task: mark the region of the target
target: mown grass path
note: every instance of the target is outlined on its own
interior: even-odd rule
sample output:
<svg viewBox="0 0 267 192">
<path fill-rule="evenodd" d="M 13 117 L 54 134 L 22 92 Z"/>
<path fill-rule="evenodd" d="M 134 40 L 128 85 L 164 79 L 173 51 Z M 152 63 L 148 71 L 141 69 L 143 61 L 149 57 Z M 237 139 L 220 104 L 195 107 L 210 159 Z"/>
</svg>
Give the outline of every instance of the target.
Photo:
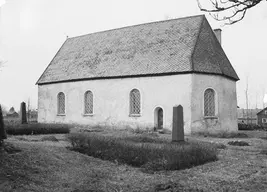
<svg viewBox="0 0 267 192">
<path fill-rule="evenodd" d="M 232 146 L 227 145 L 227 149 L 220 150 L 218 161 L 209 163 L 189 169 L 177 171 L 159 172 L 152 174 L 144 173 L 140 169 L 105 161 L 91 157 L 66 149 L 67 143 L 64 139 L 64 135 L 56 135 L 60 142 L 39 141 L 42 136 L 36 136 L 10 137 L 6 142 L 20 148 L 23 151 L 12 154 L 6 154 L 0 153 L 0 191 L 6 192 L 11 191 L 45 191 L 58 192 L 109 191 L 176 191 L 266 191 L 267 187 L 267 154 L 260 154 L 261 150 L 267 147 L 267 140 L 257 138 L 239 139 L 249 142 L 251 146 L 244 147 Z M 189 137 L 189 139 L 197 139 L 227 144 L 227 142 L 235 139 L 199 138 L 195 138 Z"/>
</svg>

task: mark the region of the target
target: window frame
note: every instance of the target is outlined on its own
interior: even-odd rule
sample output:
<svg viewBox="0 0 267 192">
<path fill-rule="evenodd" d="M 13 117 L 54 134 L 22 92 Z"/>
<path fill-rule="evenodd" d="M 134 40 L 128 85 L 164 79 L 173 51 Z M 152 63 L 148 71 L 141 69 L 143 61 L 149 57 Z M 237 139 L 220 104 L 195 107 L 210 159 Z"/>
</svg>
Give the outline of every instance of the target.
<svg viewBox="0 0 267 192">
<path fill-rule="evenodd" d="M 132 117 L 140 117 L 142 112 L 142 105 L 141 100 L 142 102 L 141 95 L 141 91 L 139 89 L 135 88 L 134 88 L 130 90 L 129 99 L 129 116 Z M 139 94 L 139 113 L 132 113 L 131 109 L 132 110 L 131 104 L 132 100 L 132 98 L 131 100 L 132 92 L 135 90 L 137 90 Z"/>
<path fill-rule="evenodd" d="M 218 119 L 218 98 L 216 90 L 212 87 L 207 87 L 204 91 L 202 95 L 203 97 L 202 101 L 203 103 L 203 113 L 204 119 Z M 209 89 L 213 90 L 214 94 L 214 115 L 210 116 L 205 115 L 205 94 L 208 89 Z"/>
<path fill-rule="evenodd" d="M 267 118 L 262 118 L 262 123 L 265 124 L 267 123 Z M 264 123 L 264 121 L 265 121 L 265 122 Z"/>
<path fill-rule="evenodd" d="M 60 91 L 57 95 L 57 116 L 65 116 L 66 114 L 66 97 L 65 93 L 61 91 L 61 93 Z M 64 113 L 60 113 L 59 99 L 59 95 L 62 94 L 63 94 L 64 98 Z"/>
<path fill-rule="evenodd" d="M 83 99 L 83 115 L 86 116 L 93 116 L 94 114 L 94 95 L 92 91 L 90 90 L 88 90 L 84 92 Z M 87 93 L 91 93 L 92 95 L 92 113 L 86 113 L 85 109 L 86 105 L 85 107 L 86 101 L 86 95 Z"/>
<path fill-rule="evenodd" d="M 267 110 L 266 111 L 265 109 L 264 114 L 267 115 Z"/>
</svg>

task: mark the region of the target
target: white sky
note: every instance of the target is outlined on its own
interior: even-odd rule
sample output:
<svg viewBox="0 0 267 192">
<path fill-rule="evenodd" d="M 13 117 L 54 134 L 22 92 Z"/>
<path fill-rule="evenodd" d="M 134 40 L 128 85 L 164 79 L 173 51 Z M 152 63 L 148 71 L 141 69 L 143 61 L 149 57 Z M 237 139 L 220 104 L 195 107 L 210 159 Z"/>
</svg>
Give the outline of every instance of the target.
<svg viewBox="0 0 267 192">
<path fill-rule="evenodd" d="M 27 101 L 29 97 L 34 108 L 37 108 L 37 98 L 38 90 L 35 84 L 38 79 L 65 40 L 67 35 L 71 37 L 103 30 L 143 23 L 191 15 L 204 14 L 199 9 L 195 0 L 112 0 L 19 0 L 7 0 L 5 4 L 0 8 L 0 57 L 3 57 L 7 62 L 0 72 L 0 102 L 9 108 L 13 105 L 18 111 L 20 102 Z M 250 107 L 254 108 L 257 104 L 258 109 L 263 106 L 263 100 L 264 92 L 267 92 L 267 77 L 266 73 L 267 67 L 266 47 L 267 41 L 267 2 L 264 1 L 256 7 L 248 11 L 243 21 L 230 26 L 222 26 L 208 15 L 205 15 L 213 28 L 222 27 L 222 45 L 228 57 L 240 78 L 237 84 L 237 89 L 238 105 L 245 108 L 245 89 L 247 76 L 249 84 L 249 95 Z M 5 1 L 0 0 L 0 4 Z"/>
</svg>

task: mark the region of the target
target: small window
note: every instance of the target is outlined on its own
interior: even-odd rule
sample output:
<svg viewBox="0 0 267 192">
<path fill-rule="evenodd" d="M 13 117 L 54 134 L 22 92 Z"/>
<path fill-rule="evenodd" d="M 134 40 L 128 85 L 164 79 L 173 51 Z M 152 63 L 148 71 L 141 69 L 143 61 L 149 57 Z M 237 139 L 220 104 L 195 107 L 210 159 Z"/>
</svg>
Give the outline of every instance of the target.
<svg viewBox="0 0 267 192">
<path fill-rule="evenodd" d="M 267 118 L 262 118 L 262 123 L 267 123 Z"/>
<path fill-rule="evenodd" d="M 91 91 L 87 91 L 86 93 L 85 91 L 84 98 L 84 114 L 93 114 L 93 93 Z"/>
<path fill-rule="evenodd" d="M 65 114 L 65 96 L 63 92 L 60 92 L 58 95 L 58 114 L 61 115 Z"/>
<path fill-rule="evenodd" d="M 215 92 L 214 90 L 209 88 L 209 89 L 206 90 L 204 94 L 204 116 L 215 116 Z"/>
<path fill-rule="evenodd" d="M 267 110 L 265 110 L 265 115 L 267 115 Z"/>
<path fill-rule="evenodd" d="M 141 105 L 140 100 L 140 94 L 139 90 L 135 89 L 133 89 L 130 93 L 130 114 L 133 115 L 140 115 L 141 110 L 139 109 L 141 108 L 140 105 Z"/>
</svg>

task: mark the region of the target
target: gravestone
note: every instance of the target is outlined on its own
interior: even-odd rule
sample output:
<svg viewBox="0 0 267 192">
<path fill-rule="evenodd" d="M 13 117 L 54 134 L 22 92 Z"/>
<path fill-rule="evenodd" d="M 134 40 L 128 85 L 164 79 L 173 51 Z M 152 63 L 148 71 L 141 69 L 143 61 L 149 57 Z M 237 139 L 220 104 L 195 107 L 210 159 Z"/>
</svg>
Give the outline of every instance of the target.
<svg viewBox="0 0 267 192">
<path fill-rule="evenodd" d="M 179 106 L 174 106 L 173 109 L 173 117 L 172 134 L 172 142 L 175 142 L 184 141 L 184 123 L 183 112 L 183 108 L 180 104 Z"/>
<path fill-rule="evenodd" d="M 3 144 L 3 140 L 6 139 L 7 139 L 6 132 L 5 130 L 3 117 L 1 105 L 0 106 L 0 148 Z"/>
<path fill-rule="evenodd" d="M 21 124 L 27 124 L 26 109 L 26 104 L 27 103 L 23 102 L 21 104 L 20 110 Z"/>
</svg>

